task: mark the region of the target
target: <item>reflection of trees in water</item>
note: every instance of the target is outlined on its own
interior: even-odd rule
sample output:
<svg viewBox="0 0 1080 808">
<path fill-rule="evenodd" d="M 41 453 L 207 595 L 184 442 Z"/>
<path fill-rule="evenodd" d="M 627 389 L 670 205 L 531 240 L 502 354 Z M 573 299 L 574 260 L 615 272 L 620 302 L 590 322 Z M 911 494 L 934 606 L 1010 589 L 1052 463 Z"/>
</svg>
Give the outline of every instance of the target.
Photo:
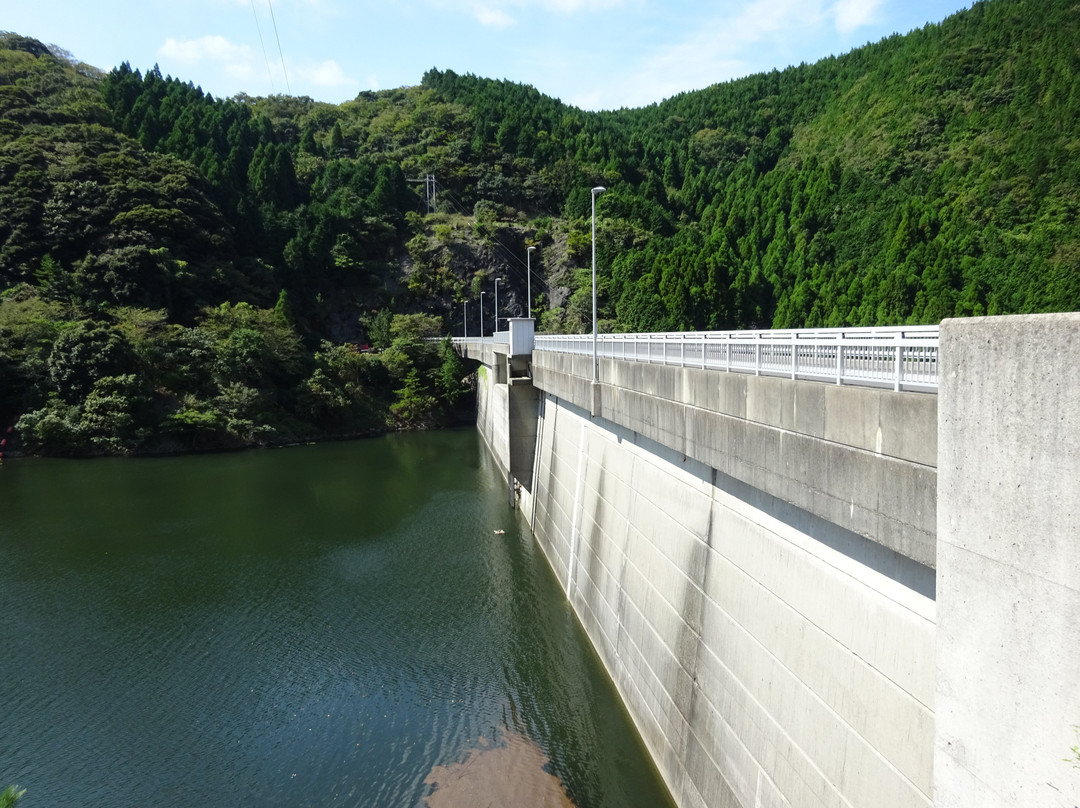
<svg viewBox="0 0 1080 808">
<path fill-rule="evenodd" d="M 484 737 L 479 740 L 480 747 L 472 750 L 463 762 L 433 768 L 423 782 L 435 788 L 425 800 L 429 808 L 472 808 L 485 805 L 495 805 L 512 808 L 575 808 L 559 779 L 548 771 L 550 761 L 538 745 L 529 738 L 512 731 L 505 731 L 500 745 L 492 746 Z"/>
</svg>

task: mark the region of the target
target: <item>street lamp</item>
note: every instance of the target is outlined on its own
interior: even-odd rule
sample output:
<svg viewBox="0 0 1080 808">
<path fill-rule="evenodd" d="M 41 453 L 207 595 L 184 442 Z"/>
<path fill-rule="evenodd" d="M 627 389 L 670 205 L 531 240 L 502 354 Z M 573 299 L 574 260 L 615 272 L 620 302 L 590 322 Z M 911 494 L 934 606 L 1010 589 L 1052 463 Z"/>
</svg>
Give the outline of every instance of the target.
<svg viewBox="0 0 1080 808">
<path fill-rule="evenodd" d="M 467 340 L 468 337 L 467 332 L 467 301 L 463 301 L 463 338 Z"/>
<path fill-rule="evenodd" d="M 531 292 L 531 253 L 537 248 L 534 246 L 529 246 L 527 249 L 527 317 L 532 318 L 531 307 L 532 303 Z"/>
<path fill-rule="evenodd" d="M 480 336 L 483 341 L 485 328 L 484 327 L 484 314 L 483 299 L 486 292 L 481 290 L 480 309 L 480 317 L 481 331 Z"/>
<path fill-rule="evenodd" d="M 596 280 L 596 218 L 595 214 L 596 198 L 599 194 L 603 193 L 606 189 L 600 185 L 591 189 L 592 213 L 592 315 L 593 337 L 593 372 L 592 381 L 595 385 L 598 380 L 597 335 L 597 303 Z"/>
<path fill-rule="evenodd" d="M 494 325 L 493 336 L 498 330 L 498 287 L 500 278 L 496 278 L 494 284 Z"/>
</svg>

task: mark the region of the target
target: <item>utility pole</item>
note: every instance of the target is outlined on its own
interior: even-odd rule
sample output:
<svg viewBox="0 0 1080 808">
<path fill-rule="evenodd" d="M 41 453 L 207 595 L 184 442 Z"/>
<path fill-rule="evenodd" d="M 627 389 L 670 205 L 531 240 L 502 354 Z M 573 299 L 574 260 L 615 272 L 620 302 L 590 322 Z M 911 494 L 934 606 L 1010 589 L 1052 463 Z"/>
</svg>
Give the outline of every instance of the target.
<svg viewBox="0 0 1080 808">
<path fill-rule="evenodd" d="M 429 214 L 437 212 L 436 201 L 436 179 L 434 174 L 429 173 L 425 175 L 424 179 L 409 179 L 408 182 L 417 183 L 423 182 L 425 184 L 426 206 L 426 212 Z"/>
<path fill-rule="evenodd" d="M 434 174 L 427 174 L 425 177 L 425 186 L 427 191 L 428 213 L 433 213 L 437 212 L 436 201 L 436 182 Z"/>
</svg>

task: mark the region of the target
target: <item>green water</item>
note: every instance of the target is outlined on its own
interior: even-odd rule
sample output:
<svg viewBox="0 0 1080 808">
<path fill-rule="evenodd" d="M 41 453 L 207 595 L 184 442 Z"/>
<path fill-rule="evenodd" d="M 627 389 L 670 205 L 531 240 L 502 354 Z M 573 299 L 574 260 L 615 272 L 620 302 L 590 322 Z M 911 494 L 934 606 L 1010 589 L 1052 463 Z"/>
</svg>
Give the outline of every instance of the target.
<svg viewBox="0 0 1080 808">
<path fill-rule="evenodd" d="M 424 806 L 436 787 L 424 781 L 434 767 L 464 762 L 473 753 L 523 736 L 548 758 L 546 765 L 579 808 L 669 806 L 669 799 L 544 559 L 507 503 L 501 478 L 471 430 L 232 454 L 159 459 L 75 461 L 23 460 L 0 466 L 0 787 L 13 782 L 27 789 L 22 806 Z"/>
</svg>

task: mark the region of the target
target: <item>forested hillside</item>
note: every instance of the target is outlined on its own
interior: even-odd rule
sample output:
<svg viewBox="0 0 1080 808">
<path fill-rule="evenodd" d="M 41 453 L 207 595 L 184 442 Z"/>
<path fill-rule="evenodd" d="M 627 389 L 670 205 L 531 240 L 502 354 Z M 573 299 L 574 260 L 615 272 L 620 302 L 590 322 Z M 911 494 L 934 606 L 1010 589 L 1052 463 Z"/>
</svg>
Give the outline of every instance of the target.
<svg viewBox="0 0 1080 808">
<path fill-rule="evenodd" d="M 215 99 L 185 81 L 123 64 L 107 74 L 16 33 L 0 36 L 0 428 L 15 422 L 28 449 L 69 454 L 180 450 L 287 441 L 448 422 L 459 400 L 461 369 L 451 351 L 423 338 L 462 328 L 463 303 L 469 301 L 469 333 L 479 332 L 482 290 L 487 332 L 492 329 L 493 280 L 500 279 L 500 317 L 534 312 L 545 330 L 583 331 L 589 325 L 590 187 L 605 185 L 597 205 L 601 319 L 605 331 L 925 323 L 951 316 L 1080 309 L 1080 5 L 1073 0 L 988 0 L 943 22 L 821 62 L 741 79 L 636 110 L 585 113 L 522 85 L 431 69 L 418 87 L 364 93 L 339 106 L 290 97 Z M 533 246 L 533 301 L 525 301 L 526 247 Z M 423 177 L 437 178 L 436 212 L 429 213 Z"/>
</svg>

